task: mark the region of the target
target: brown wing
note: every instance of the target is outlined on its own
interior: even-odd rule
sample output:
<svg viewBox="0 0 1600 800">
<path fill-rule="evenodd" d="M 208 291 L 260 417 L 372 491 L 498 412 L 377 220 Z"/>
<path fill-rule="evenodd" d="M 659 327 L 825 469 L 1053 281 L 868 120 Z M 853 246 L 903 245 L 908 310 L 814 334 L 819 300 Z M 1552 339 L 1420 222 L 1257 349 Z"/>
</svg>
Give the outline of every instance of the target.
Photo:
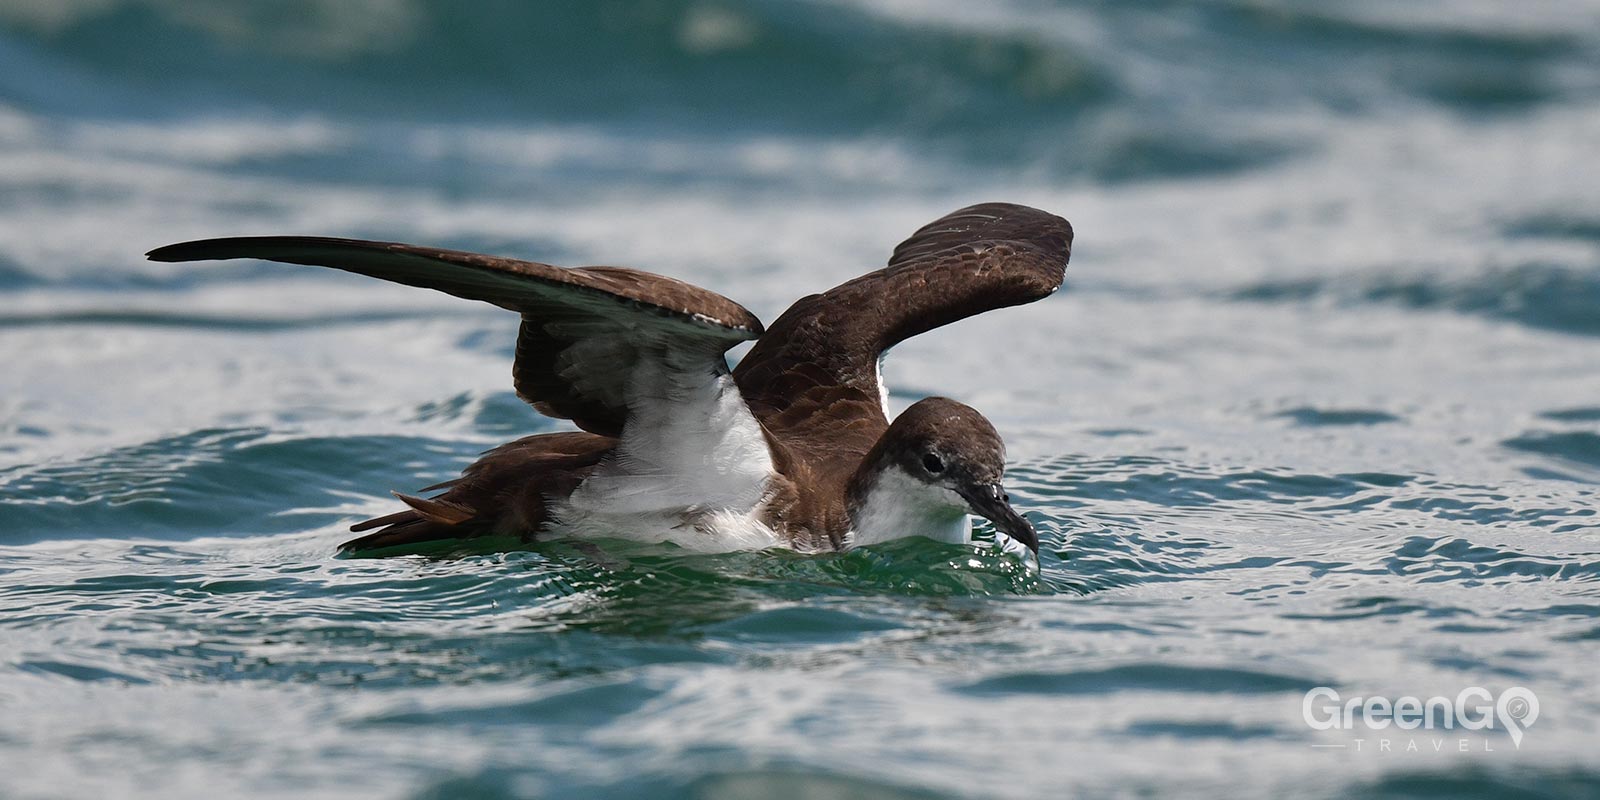
<svg viewBox="0 0 1600 800">
<path fill-rule="evenodd" d="M 375 531 L 339 545 L 342 551 L 353 554 L 371 554 L 375 551 L 394 552 L 393 548 L 422 549 L 432 544 L 488 536 L 505 536 L 528 542 L 548 522 L 548 503 L 569 496 L 590 472 L 616 445 L 616 439 L 580 432 L 533 435 L 490 450 L 457 478 L 429 488 L 447 490 L 442 494 L 430 499 L 399 495 L 409 508 L 351 526 L 353 532 Z"/>
<path fill-rule="evenodd" d="M 333 268 L 494 304 L 523 314 L 513 375 L 518 394 L 548 416 L 572 419 L 581 429 L 616 436 L 627 418 L 629 376 L 643 360 L 656 360 L 669 370 L 727 369 L 722 354 L 735 343 L 761 336 L 762 324 L 753 314 L 724 296 L 663 276 L 617 267 L 564 268 L 540 263 L 404 244 L 332 238 L 287 236 L 211 239 L 165 246 L 146 254 L 153 260 L 170 262 L 218 259 L 251 258 Z"/>
<path fill-rule="evenodd" d="M 866 442 L 886 424 L 879 400 L 878 361 L 889 348 L 910 337 L 987 310 L 1028 303 L 1049 295 L 1061 286 L 1074 232 L 1066 219 L 1026 206 L 988 202 L 958 210 L 923 227 L 895 249 L 886 268 L 854 279 L 822 294 L 807 296 L 789 307 L 734 370 L 738 386 L 759 419 L 779 437 L 786 430 L 814 430 L 819 426 L 861 428 Z"/>
</svg>

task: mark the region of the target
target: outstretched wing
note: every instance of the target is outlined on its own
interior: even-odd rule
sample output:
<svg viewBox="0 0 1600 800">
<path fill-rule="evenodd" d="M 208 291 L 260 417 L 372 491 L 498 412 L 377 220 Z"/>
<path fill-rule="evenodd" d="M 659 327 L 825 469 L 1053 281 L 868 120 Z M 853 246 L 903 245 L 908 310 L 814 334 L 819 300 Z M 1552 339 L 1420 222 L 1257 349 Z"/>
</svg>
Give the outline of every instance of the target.
<svg viewBox="0 0 1600 800">
<path fill-rule="evenodd" d="M 548 416 L 570 419 L 587 431 L 616 437 L 627 420 L 632 393 L 630 376 L 647 361 L 653 372 L 727 372 L 723 353 L 732 345 L 762 335 L 761 322 L 745 308 L 721 295 L 663 276 L 617 267 L 565 268 L 527 261 L 411 245 L 335 238 L 286 236 L 211 239 L 164 246 L 148 253 L 149 259 L 168 262 L 247 258 L 329 267 L 497 305 L 523 314 L 513 375 L 518 394 Z"/>
<path fill-rule="evenodd" d="M 777 436 L 788 430 L 845 426 L 878 431 L 887 424 L 880 401 L 879 362 L 886 350 L 913 336 L 981 312 L 1039 300 L 1060 288 L 1074 235 L 1066 219 L 1026 206 L 988 202 L 960 209 L 921 228 L 893 251 L 887 267 L 794 303 L 770 328 L 734 371 L 738 386 L 758 418 Z"/>
</svg>

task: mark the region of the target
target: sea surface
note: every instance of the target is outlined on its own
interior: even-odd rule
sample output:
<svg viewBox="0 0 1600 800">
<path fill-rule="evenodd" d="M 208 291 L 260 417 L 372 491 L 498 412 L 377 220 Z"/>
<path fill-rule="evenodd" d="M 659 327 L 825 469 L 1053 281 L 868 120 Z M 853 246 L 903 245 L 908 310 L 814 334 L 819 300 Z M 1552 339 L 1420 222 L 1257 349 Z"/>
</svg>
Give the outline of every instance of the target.
<svg viewBox="0 0 1600 800">
<path fill-rule="evenodd" d="M 67 0 L 0 3 L 0 798 L 980 797 L 1596 797 L 1600 791 L 1600 4 L 1573 0 L 1163 1 L 682 0 L 574 2 Z M 991 548 L 987 523 L 971 548 L 913 540 L 832 557 L 770 552 L 710 556 L 609 543 L 427 558 L 335 559 L 350 523 L 397 507 L 390 495 L 447 479 L 486 447 L 561 426 L 518 402 L 508 379 L 516 317 L 501 310 L 331 271 L 255 262 L 155 264 L 143 251 L 193 237 L 294 232 L 410 241 L 572 264 L 621 264 L 665 273 L 726 293 L 770 322 L 794 299 L 880 266 L 894 244 L 926 220 L 989 199 L 1032 204 L 1070 218 L 1078 236 L 1064 290 L 1046 301 L 977 318 L 902 344 L 886 364 L 895 409 L 938 393 L 978 406 L 1009 441 L 1011 492 L 1045 542 L 1037 576 Z M 1349 698 L 1500 696 L 1517 686 L 1536 696 L 1493 729 L 1376 727 L 1314 729 L 1304 711 L 1316 686 Z"/>
</svg>

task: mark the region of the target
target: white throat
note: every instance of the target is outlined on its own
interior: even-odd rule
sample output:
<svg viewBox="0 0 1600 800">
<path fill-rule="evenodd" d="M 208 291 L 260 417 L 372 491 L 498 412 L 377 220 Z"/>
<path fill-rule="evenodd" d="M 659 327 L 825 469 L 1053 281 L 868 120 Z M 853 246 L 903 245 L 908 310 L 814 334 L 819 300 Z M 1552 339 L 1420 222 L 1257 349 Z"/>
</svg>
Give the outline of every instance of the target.
<svg viewBox="0 0 1600 800">
<path fill-rule="evenodd" d="M 913 536 L 922 536 L 949 543 L 965 543 L 971 541 L 971 524 L 964 500 L 952 490 L 923 482 L 892 465 L 877 476 L 852 519 L 852 529 L 846 536 L 846 548 L 868 545 Z"/>
</svg>

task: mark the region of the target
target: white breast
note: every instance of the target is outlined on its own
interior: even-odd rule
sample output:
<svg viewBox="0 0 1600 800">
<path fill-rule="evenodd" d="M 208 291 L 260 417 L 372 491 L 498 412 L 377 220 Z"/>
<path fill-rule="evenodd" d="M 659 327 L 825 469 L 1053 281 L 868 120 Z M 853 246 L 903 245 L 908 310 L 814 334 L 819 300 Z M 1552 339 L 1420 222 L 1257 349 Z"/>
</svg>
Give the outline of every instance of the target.
<svg viewBox="0 0 1600 800">
<path fill-rule="evenodd" d="M 585 538 L 616 538 L 653 542 L 671 542 L 691 550 L 710 552 L 767 548 L 787 543 L 759 520 L 773 469 L 773 460 L 762 431 L 729 374 L 707 375 L 690 385 L 668 370 L 652 374 L 647 365 L 631 378 L 638 395 L 652 399 L 633 406 L 618 448 L 568 499 L 551 509 L 555 535 Z"/>
<path fill-rule="evenodd" d="M 971 523 L 964 500 L 952 490 L 926 483 L 894 466 L 882 472 L 874 481 L 861 506 L 854 515 L 852 529 L 846 536 L 846 547 L 856 547 L 913 536 L 921 536 L 951 543 L 965 543 L 971 541 Z"/>
</svg>

